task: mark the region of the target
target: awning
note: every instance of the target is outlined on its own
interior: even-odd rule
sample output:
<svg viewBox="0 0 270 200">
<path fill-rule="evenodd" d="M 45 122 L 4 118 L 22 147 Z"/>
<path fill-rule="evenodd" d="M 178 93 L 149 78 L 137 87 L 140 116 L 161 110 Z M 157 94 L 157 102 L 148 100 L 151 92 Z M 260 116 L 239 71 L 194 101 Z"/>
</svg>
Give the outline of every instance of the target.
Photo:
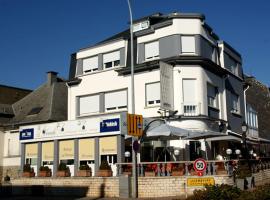
<svg viewBox="0 0 270 200">
<path fill-rule="evenodd" d="M 148 137 L 157 137 L 168 136 L 166 137 L 172 136 L 181 137 L 185 137 L 187 136 L 189 131 L 185 129 L 169 125 L 168 123 L 164 123 L 166 124 L 162 124 L 151 129 L 147 130 L 146 135 Z"/>
<path fill-rule="evenodd" d="M 208 138 L 217 137 L 227 136 L 228 135 L 219 132 L 209 131 L 200 131 L 202 132 L 196 131 L 191 131 L 187 134 L 189 135 L 183 139 L 187 140 L 192 139 L 198 140 L 196 139 L 204 139 Z"/>
<path fill-rule="evenodd" d="M 242 139 L 234 136 L 228 135 L 224 136 L 215 137 L 207 138 L 206 141 L 231 141 L 242 142 Z"/>
</svg>

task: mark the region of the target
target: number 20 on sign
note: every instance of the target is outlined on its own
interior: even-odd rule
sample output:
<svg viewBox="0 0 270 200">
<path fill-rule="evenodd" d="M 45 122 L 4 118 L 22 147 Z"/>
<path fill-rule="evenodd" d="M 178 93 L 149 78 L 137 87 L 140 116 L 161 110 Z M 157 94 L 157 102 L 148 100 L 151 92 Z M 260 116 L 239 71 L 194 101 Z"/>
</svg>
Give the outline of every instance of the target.
<svg viewBox="0 0 270 200">
<path fill-rule="evenodd" d="M 197 172 L 198 176 L 203 176 L 203 172 L 207 169 L 206 168 L 207 165 L 205 160 L 201 158 L 199 158 L 194 161 L 194 165 L 193 166 L 195 171 Z"/>
</svg>

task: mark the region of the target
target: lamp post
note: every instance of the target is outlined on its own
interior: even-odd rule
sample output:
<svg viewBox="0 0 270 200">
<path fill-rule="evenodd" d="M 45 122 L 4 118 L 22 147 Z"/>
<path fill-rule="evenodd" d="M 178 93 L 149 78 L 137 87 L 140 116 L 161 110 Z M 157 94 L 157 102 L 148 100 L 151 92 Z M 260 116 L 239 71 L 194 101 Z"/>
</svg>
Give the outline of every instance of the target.
<svg viewBox="0 0 270 200">
<path fill-rule="evenodd" d="M 246 135 L 248 127 L 246 123 L 244 121 L 242 124 L 242 138 L 243 142 L 244 156 L 243 154 L 244 158 L 244 159 L 248 159 L 247 144 L 246 139 L 247 135 Z"/>
<path fill-rule="evenodd" d="M 133 39 L 133 22 L 132 11 L 130 3 L 130 0 L 127 0 L 129 10 L 130 20 L 130 35 L 131 53 L 131 103 L 132 107 L 131 110 L 131 114 L 135 114 L 135 103 L 134 84 L 134 58 Z M 132 197 L 135 198 L 137 198 L 138 194 L 137 189 L 138 185 L 137 176 L 137 154 L 134 149 L 133 146 L 134 142 L 138 140 L 134 137 L 132 137 L 132 166 L 133 184 Z"/>
</svg>

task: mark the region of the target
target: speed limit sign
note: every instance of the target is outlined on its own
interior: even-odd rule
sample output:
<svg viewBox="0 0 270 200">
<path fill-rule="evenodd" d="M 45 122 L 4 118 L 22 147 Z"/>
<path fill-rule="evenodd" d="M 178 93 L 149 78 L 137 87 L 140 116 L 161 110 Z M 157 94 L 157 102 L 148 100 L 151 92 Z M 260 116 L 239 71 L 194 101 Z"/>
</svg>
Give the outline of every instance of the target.
<svg viewBox="0 0 270 200">
<path fill-rule="evenodd" d="M 193 164 L 194 170 L 199 174 L 197 175 L 202 176 L 204 171 L 206 170 L 207 165 L 205 160 L 201 158 L 196 159 L 194 162 L 194 166 Z"/>
</svg>

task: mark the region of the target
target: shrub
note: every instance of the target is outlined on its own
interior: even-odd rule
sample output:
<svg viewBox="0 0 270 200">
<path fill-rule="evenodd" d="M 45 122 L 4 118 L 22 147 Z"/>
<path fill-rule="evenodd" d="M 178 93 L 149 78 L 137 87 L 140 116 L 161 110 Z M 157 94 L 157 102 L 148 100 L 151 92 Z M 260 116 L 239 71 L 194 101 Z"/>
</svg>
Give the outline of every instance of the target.
<svg viewBox="0 0 270 200">
<path fill-rule="evenodd" d="M 68 168 L 67 165 L 64 163 L 60 163 L 58 167 L 58 171 L 68 171 L 69 170 L 69 166 Z"/>
<path fill-rule="evenodd" d="M 34 169 L 30 167 L 32 166 L 29 164 L 25 164 L 23 168 L 23 172 L 30 172 L 30 173 L 34 172 Z"/>
<path fill-rule="evenodd" d="M 111 166 L 108 164 L 107 160 L 103 160 L 102 159 L 101 164 L 99 168 L 101 170 L 111 170 Z"/>
<path fill-rule="evenodd" d="M 91 168 L 86 164 L 84 165 L 80 165 L 79 170 L 91 170 Z"/>
<path fill-rule="evenodd" d="M 52 170 L 47 166 L 42 166 L 38 169 L 41 171 L 51 172 L 50 171 Z"/>
<path fill-rule="evenodd" d="M 202 190 L 196 190 L 193 192 L 193 196 L 192 196 L 187 199 L 192 200 L 217 200 L 215 199 L 222 200 L 231 200 L 236 199 L 240 196 L 241 190 L 236 187 L 228 185 L 222 184 L 223 185 L 206 186 L 206 188 Z"/>
</svg>

